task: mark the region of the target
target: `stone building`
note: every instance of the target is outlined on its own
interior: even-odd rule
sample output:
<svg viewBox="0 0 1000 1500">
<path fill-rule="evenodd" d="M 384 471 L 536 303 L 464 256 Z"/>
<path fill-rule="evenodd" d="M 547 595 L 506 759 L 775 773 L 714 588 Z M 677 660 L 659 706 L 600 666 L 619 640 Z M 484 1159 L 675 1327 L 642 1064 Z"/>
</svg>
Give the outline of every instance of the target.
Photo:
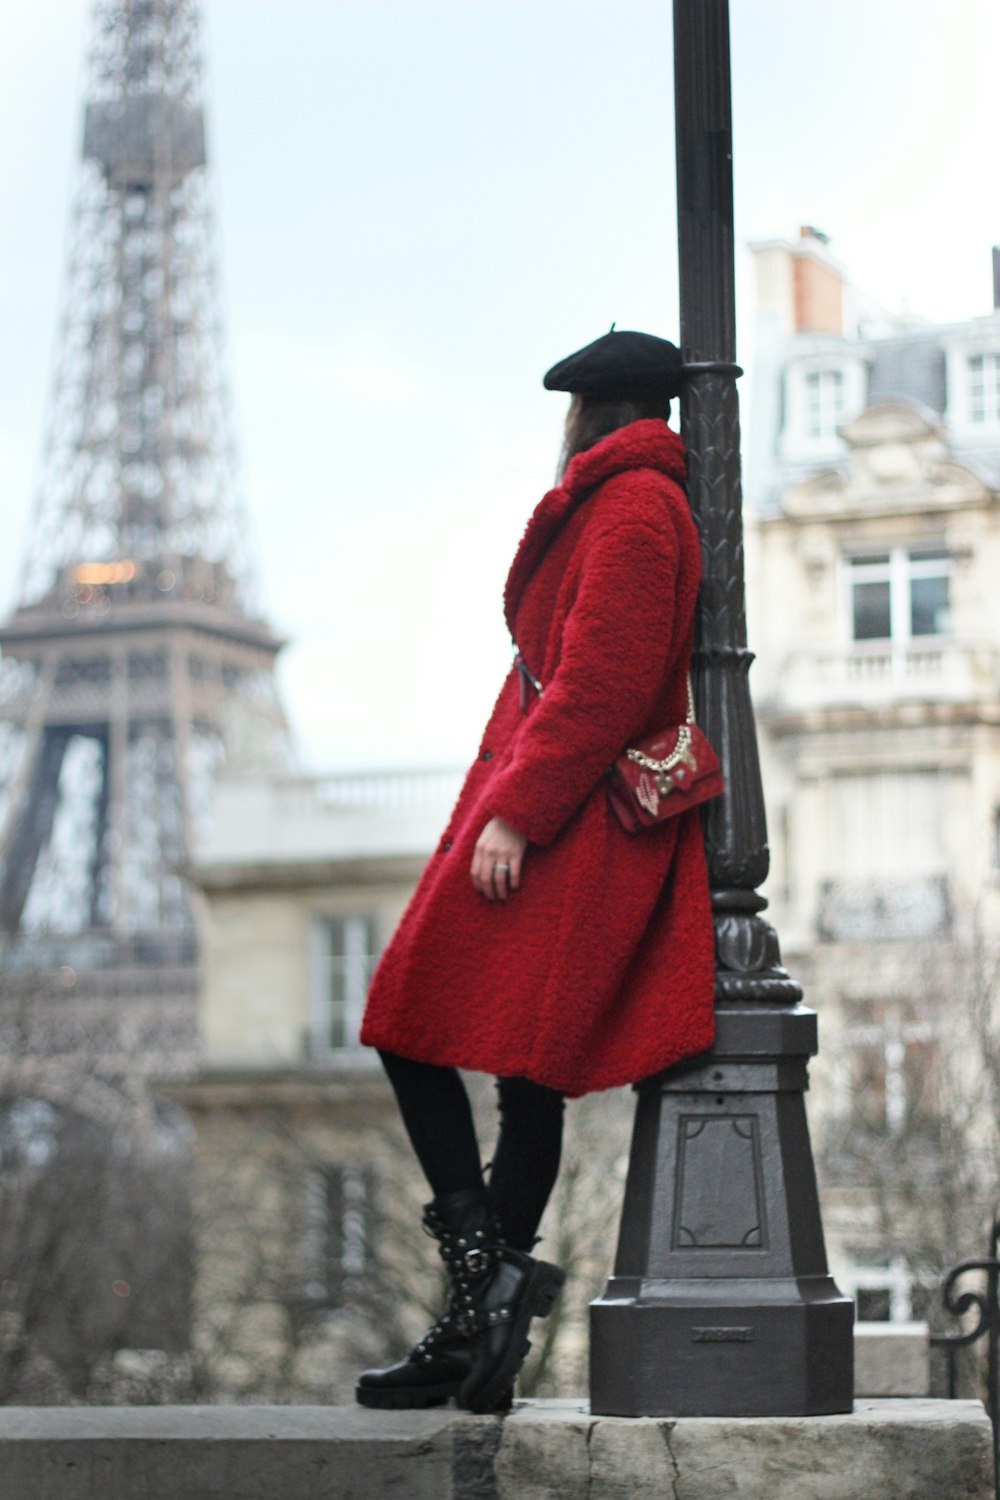
<svg viewBox="0 0 1000 1500">
<path fill-rule="evenodd" d="M 944 327 L 888 317 L 859 298 L 815 231 L 796 242 L 755 244 L 759 329 L 747 463 L 751 643 L 757 656 L 753 677 L 772 853 L 768 893 L 786 961 L 821 1014 L 821 1056 L 813 1069 L 812 1125 L 819 1147 L 831 1259 L 842 1286 L 857 1293 L 862 1316 L 906 1318 L 941 1264 L 980 1248 L 991 1188 L 974 1191 L 992 1145 L 983 1127 L 994 1012 L 990 963 L 1000 915 L 1000 456 L 1000 310 Z M 955 1196 L 945 1215 L 940 1180 L 951 1181 Z M 978 1223 L 975 1242 L 960 1241 Z"/>
</svg>

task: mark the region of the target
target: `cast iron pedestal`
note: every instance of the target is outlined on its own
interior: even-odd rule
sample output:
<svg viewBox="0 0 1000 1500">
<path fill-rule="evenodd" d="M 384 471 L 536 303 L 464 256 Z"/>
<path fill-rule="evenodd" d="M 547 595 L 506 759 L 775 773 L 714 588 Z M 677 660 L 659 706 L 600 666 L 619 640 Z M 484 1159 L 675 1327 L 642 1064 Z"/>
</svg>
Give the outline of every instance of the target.
<svg viewBox="0 0 1000 1500">
<path fill-rule="evenodd" d="M 807 1415 L 851 1410 L 853 1303 L 841 1295 L 828 1274 L 804 1104 L 807 1057 L 816 1051 L 815 1013 L 799 1005 L 792 1009 L 717 1009 L 717 1044 L 708 1061 L 670 1071 L 640 1086 L 617 1258 L 607 1290 L 591 1308 L 591 1406 L 594 1413 L 613 1415 Z"/>
</svg>

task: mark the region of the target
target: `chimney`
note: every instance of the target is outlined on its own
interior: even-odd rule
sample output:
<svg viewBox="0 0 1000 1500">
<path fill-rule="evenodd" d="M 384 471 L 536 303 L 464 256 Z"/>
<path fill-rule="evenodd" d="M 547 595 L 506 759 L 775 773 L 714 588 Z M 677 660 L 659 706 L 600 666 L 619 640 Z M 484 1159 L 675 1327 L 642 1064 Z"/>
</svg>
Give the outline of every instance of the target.
<svg viewBox="0 0 1000 1500">
<path fill-rule="evenodd" d="M 793 319 L 795 332 L 814 332 L 840 334 L 844 333 L 844 284 L 842 275 L 824 254 L 830 237 L 811 226 L 801 226 L 799 245 L 793 247 Z"/>
<path fill-rule="evenodd" d="M 854 302 L 843 271 L 827 249 L 828 236 L 811 226 L 802 226 L 797 240 L 771 240 L 751 243 L 756 269 L 758 322 L 766 322 L 775 337 L 785 338 L 798 333 L 820 333 L 845 335 L 854 313 Z"/>
</svg>

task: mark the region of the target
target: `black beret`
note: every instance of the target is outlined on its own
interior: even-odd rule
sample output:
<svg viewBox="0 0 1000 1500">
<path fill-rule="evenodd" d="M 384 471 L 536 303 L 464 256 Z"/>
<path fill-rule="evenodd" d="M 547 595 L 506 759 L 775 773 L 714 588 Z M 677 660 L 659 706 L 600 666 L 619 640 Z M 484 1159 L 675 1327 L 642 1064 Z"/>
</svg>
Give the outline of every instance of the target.
<svg viewBox="0 0 1000 1500">
<path fill-rule="evenodd" d="M 632 331 L 616 331 L 613 326 L 611 331 L 554 365 L 544 376 L 544 388 L 612 399 L 658 394 L 669 398 L 679 393 L 684 366 L 680 350 L 670 341 L 644 333 Z"/>
</svg>

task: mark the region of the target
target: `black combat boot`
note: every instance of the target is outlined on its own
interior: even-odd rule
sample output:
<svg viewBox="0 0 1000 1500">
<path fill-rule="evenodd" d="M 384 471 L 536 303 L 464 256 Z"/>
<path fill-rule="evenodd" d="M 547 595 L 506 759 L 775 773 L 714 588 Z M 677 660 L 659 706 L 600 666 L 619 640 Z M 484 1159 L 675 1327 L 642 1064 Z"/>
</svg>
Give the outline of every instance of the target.
<svg viewBox="0 0 1000 1500">
<path fill-rule="evenodd" d="M 481 1413 L 509 1408 L 514 1379 L 530 1346 L 526 1335 L 532 1316 L 548 1313 L 564 1281 L 564 1272 L 505 1244 L 481 1190 L 466 1190 L 436 1198 L 424 1211 L 423 1225 L 437 1240 L 449 1275 L 450 1295 L 446 1313 L 404 1359 L 391 1367 L 362 1372 L 356 1388 L 357 1401 L 366 1406 L 384 1408 L 440 1406 L 453 1397 L 462 1408 Z"/>
<path fill-rule="evenodd" d="M 566 1277 L 561 1269 L 499 1241 L 484 1246 L 485 1268 L 481 1274 L 469 1277 L 461 1285 L 463 1297 L 460 1325 L 475 1330 L 470 1342 L 471 1367 L 455 1398 L 461 1408 L 478 1413 L 500 1410 L 509 1405 L 513 1382 L 530 1348 L 528 1334 L 532 1317 L 549 1315 Z"/>
<path fill-rule="evenodd" d="M 442 1405 L 455 1396 L 473 1368 L 470 1336 L 463 1313 L 467 1288 L 462 1285 L 467 1279 L 466 1254 L 498 1239 L 498 1226 L 490 1217 L 482 1190 L 464 1190 L 439 1197 L 424 1208 L 422 1225 L 438 1241 L 449 1279 L 449 1299 L 445 1313 L 403 1360 L 383 1369 L 367 1369 L 360 1376 L 355 1390 L 358 1403 L 377 1408 L 410 1408 Z M 503 1392 L 496 1409 L 509 1405 L 509 1394 Z"/>
</svg>

